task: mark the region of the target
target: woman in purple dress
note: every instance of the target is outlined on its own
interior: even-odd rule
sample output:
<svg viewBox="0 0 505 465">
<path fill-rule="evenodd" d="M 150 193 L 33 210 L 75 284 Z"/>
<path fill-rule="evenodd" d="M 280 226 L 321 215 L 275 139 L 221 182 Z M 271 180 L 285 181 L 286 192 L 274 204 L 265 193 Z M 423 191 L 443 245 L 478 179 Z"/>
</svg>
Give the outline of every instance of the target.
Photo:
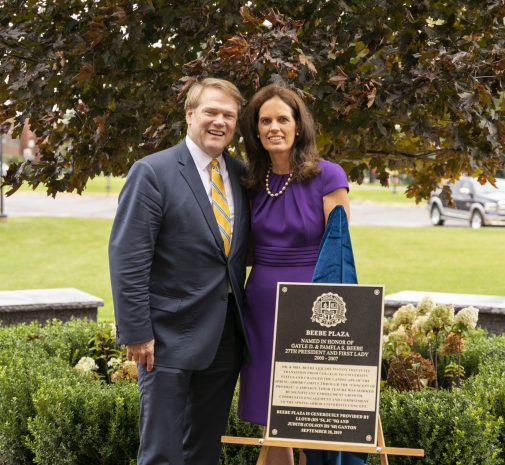
<svg viewBox="0 0 505 465">
<path fill-rule="evenodd" d="M 319 246 L 329 213 L 337 205 L 342 205 L 349 216 L 348 185 L 345 173 L 339 165 L 320 159 L 315 145 L 316 131 L 312 116 L 299 96 L 285 85 L 273 84 L 260 89 L 253 97 L 244 112 L 241 127 L 246 146 L 249 163 L 249 171 L 245 186 L 250 189 L 251 209 L 251 223 L 254 253 L 253 267 L 246 286 L 246 301 L 244 317 L 250 349 L 250 359 L 243 367 L 241 374 L 239 405 L 239 417 L 255 424 L 266 425 L 269 391 L 277 282 L 311 282 Z M 291 449 L 270 447 L 267 458 L 267 465 L 293 465 L 293 455 Z"/>
</svg>

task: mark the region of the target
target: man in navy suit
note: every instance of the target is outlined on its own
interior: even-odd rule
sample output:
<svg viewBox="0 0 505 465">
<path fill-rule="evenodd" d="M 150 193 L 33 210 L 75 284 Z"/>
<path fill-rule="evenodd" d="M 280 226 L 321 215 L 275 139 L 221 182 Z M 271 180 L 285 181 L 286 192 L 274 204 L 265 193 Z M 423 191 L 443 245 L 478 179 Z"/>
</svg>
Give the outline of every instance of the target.
<svg viewBox="0 0 505 465">
<path fill-rule="evenodd" d="M 226 80 L 208 78 L 191 86 L 185 102 L 187 137 L 175 146 L 148 156 L 133 164 L 119 198 L 119 204 L 109 243 L 110 268 L 118 342 L 127 345 L 128 359 L 136 361 L 139 371 L 140 407 L 140 442 L 137 465 L 217 465 L 220 453 L 220 436 L 224 433 L 230 406 L 245 346 L 245 339 L 241 315 L 249 219 L 248 202 L 239 181 L 245 169 L 242 163 L 228 155 L 225 150 L 233 136 L 242 102 L 240 91 Z M 216 159 L 224 190 L 222 196 L 228 207 L 231 234 L 223 237 L 213 206 L 212 175 Z"/>
</svg>

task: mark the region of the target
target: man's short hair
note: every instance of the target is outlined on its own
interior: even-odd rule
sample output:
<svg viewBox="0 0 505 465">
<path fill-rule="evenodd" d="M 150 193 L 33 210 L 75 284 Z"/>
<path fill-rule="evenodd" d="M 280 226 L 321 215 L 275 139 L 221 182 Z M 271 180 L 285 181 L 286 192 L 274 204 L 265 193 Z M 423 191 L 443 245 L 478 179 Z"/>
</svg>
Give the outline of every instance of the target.
<svg viewBox="0 0 505 465">
<path fill-rule="evenodd" d="M 244 100 L 238 88 L 232 83 L 224 79 L 212 78 L 206 78 L 201 81 L 197 81 L 193 83 L 188 91 L 185 102 L 184 109 L 187 110 L 196 108 L 199 104 L 201 95 L 206 88 L 215 88 L 220 90 L 232 98 L 237 102 L 239 113 L 240 111 Z"/>
</svg>

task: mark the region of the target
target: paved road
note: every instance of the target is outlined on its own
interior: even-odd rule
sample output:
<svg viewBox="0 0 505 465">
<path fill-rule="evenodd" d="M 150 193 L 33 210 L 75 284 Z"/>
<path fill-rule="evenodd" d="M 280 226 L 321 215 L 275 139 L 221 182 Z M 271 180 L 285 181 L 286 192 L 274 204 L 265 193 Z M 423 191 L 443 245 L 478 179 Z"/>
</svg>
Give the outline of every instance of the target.
<svg viewBox="0 0 505 465">
<path fill-rule="evenodd" d="M 81 196 L 74 194 L 60 194 L 54 199 L 41 193 L 19 192 L 12 196 L 4 199 L 4 209 L 7 215 L 12 217 L 25 216 L 85 217 L 104 218 L 113 218 L 117 207 L 117 195 L 108 195 L 88 194 Z M 351 203 L 351 224 L 356 225 L 396 226 L 411 227 L 421 227 L 430 226 L 427 210 L 423 205 L 383 204 L 356 201 Z"/>
<path fill-rule="evenodd" d="M 424 204 L 416 205 L 391 204 L 367 202 L 356 202 L 351 202 L 351 225 L 358 225 L 390 226 L 401 227 L 431 227 L 431 224 L 428 213 Z"/>
<path fill-rule="evenodd" d="M 4 210 L 7 215 L 15 217 L 22 216 L 28 217 L 41 216 L 68 217 L 82 217 L 113 218 L 117 207 L 117 195 L 99 195 L 89 194 L 81 196 L 76 194 L 60 194 L 55 198 L 49 197 L 42 193 L 18 192 L 9 197 L 4 197 Z"/>
</svg>

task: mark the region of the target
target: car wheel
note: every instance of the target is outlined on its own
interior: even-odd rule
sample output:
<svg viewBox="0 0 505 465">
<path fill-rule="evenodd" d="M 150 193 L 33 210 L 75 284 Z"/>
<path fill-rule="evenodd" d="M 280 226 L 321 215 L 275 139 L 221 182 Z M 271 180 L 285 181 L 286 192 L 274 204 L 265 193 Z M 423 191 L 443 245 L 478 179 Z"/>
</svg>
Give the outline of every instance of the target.
<svg viewBox="0 0 505 465">
<path fill-rule="evenodd" d="M 470 221 L 470 226 L 474 229 L 478 229 L 484 226 L 484 220 L 483 216 L 478 210 L 474 210 L 472 213 Z"/>
<path fill-rule="evenodd" d="M 440 208 L 435 204 L 431 207 L 430 214 L 430 218 L 433 225 L 436 226 L 443 225 L 445 221 L 442 217 L 442 214 Z"/>
</svg>

